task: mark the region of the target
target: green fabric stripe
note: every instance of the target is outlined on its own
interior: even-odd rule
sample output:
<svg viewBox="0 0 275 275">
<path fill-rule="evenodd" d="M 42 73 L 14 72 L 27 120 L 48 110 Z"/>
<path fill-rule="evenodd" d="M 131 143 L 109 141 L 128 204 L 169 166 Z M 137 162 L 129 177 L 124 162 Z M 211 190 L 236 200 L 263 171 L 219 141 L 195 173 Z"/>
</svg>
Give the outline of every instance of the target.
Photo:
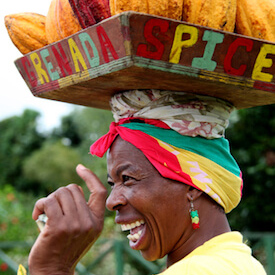
<svg viewBox="0 0 275 275">
<path fill-rule="evenodd" d="M 208 139 L 201 137 L 194 137 L 184 136 L 180 134 L 173 130 L 160 128 L 153 125 L 142 123 L 134 122 L 121 125 L 130 129 L 139 130 L 145 133 L 161 140 L 176 147 L 187 150 L 207 158 L 221 166 L 229 171 L 235 175 L 239 177 L 240 175 L 240 170 L 238 165 L 233 157 L 230 152 L 229 144 L 228 140 L 224 138 L 212 139 Z"/>
</svg>

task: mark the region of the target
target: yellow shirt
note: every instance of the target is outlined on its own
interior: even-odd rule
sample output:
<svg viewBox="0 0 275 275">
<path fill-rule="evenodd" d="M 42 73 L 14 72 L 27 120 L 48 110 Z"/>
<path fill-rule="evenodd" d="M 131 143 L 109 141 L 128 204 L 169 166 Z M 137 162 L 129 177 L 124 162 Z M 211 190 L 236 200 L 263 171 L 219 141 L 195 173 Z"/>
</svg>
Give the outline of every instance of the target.
<svg viewBox="0 0 275 275">
<path fill-rule="evenodd" d="M 263 267 L 251 254 L 251 250 L 247 245 L 243 243 L 243 236 L 238 232 L 229 232 L 215 237 L 205 243 L 201 246 L 197 248 L 184 258 L 171 266 L 159 275 L 267 275 Z"/>
</svg>

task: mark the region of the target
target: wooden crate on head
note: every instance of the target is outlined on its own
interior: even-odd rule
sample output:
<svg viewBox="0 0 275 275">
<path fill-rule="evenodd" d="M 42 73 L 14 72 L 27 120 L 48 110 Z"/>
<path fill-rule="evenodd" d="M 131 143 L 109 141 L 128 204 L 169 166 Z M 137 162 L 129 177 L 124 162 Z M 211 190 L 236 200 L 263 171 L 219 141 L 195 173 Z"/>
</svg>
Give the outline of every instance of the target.
<svg viewBox="0 0 275 275">
<path fill-rule="evenodd" d="M 124 12 L 85 29 L 71 36 L 25 55 L 14 62 L 34 96 L 96 108 L 109 109 L 109 100 L 114 94 L 124 91 L 135 89 L 153 89 L 179 91 L 211 96 L 226 100 L 233 104 L 237 109 L 247 108 L 275 103 L 275 82 L 274 78 L 275 68 L 275 44 L 270 42 L 228 32 L 221 31 L 184 22 L 135 12 Z"/>
</svg>

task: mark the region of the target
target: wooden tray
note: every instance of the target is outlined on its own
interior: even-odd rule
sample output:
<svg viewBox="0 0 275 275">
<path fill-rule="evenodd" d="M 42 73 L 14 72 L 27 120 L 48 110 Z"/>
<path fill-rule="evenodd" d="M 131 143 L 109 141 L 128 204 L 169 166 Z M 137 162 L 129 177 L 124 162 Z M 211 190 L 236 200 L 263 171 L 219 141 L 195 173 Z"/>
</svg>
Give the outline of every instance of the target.
<svg viewBox="0 0 275 275">
<path fill-rule="evenodd" d="M 34 96 L 98 108 L 109 109 L 109 100 L 112 95 L 122 91 L 134 89 L 161 89 L 188 92 L 213 96 L 227 100 L 234 104 L 238 109 L 275 103 L 275 43 L 220 31 L 183 22 L 134 12 L 125 12 L 107 19 L 98 24 L 81 31 L 67 38 L 30 53 L 16 60 L 15 64 Z"/>
</svg>

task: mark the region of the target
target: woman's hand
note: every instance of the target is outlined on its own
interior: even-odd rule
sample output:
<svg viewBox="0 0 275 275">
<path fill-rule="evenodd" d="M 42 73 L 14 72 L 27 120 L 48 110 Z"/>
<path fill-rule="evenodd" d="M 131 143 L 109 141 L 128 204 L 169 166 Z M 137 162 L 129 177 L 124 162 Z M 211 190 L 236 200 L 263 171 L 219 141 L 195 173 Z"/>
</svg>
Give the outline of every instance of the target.
<svg viewBox="0 0 275 275">
<path fill-rule="evenodd" d="M 85 181 L 87 186 L 91 193 L 88 202 L 85 201 L 84 195 L 82 189 L 78 186 L 73 184 L 60 188 L 56 191 L 48 196 L 37 201 L 33 211 L 33 219 L 36 220 L 40 214 L 44 213 L 49 217 L 45 227 L 38 237 L 29 255 L 29 268 L 30 274 L 35 275 L 45 274 L 64 275 L 74 274 L 74 270 L 77 263 L 80 259 L 90 248 L 99 236 L 103 228 L 105 206 L 105 202 L 107 195 L 107 191 L 98 178 L 90 170 L 79 164 L 76 169 L 80 177 Z"/>
</svg>

